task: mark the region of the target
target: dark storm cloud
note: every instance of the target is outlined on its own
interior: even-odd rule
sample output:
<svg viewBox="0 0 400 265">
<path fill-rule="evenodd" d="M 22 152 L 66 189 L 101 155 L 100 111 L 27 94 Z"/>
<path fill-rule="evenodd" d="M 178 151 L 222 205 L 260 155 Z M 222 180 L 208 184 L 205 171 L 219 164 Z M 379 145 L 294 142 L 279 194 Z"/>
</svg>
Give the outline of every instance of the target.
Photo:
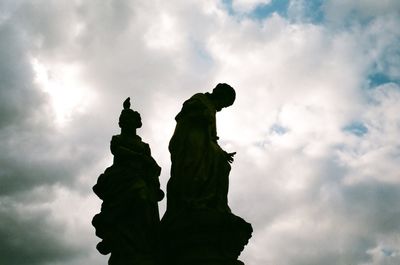
<svg viewBox="0 0 400 265">
<path fill-rule="evenodd" d="M 0 174 L 2 184 L 0 188 L 0 196 L 12 196 L 14 193 L 27 192 L 34 187 L 44 185 L 51 185 L 59 183 L 65 185 L 73 185 L 77 174 L 84 168 L 90 165 L 96 159 L 96 155 L 89 154 L 88 146 L 92 144 L 95 139 L 82 144 L 75 139 L 60 136 L 58 139 L 51 133 L 60 134 L 56 131 L 45 131 L 32 127 L 22 127 L 23 132 L 18 131 L 5 135 L 0 135 L 4 139 L 3 144 L 2 154 L 0 155 L 1 175 Z"/>
<path fill-rule="evenodd" d="M 38 157 L 32 149 L 37 150 L 43 146 L 43 139 L 39 140 L 34 138 L 45 138 L 47 118 L 41 113 L 46 105 L 46 99 L 43 93 L 36 88 L 34 82 L 34 75 L 30 64 L 29 51 L 29 41 L 24 35 L 22 30 L 9 22 L 9 20 L 0 24 L 0 76 L 1 80 L 0 85 L 0 114 L 0 138 L 2 142 L 2 151 L 0 155 L 0 159 L 1 171 L 0 176 L 2 184 L 0 190 L 0 195 L 11 194 L 21 189 L 29 190 L 35 183 L 39 182 L 43 175 L 32 160 Z"/>
<path fill-rule="evenodd" d="M 377 232 L 381 234 L 389 235 L 396 231 L 400 231 L 400 210 L 396 206 L 400 200 L 400 186 L 372 180 L 360 183 L 354 186 L 348 186 L 343 188 L 343 201 L 344 205 L 343 209 L 347 209 L 345 215 L 353 219 L 355 224 L 364 224 L 366 228 L 364 232 L 366 236 L 370 236 L 371 231 Z"/>
<path fill-rule="evenodd" d="M 76 115 L 67 128 L 58 128 L 55 123 L 55 112 L 51 105 L 49 95 L 42 91 L 36 82 L 31 59 L 42 56 L 46 58 L 57 57 L 61 54 L 73 58 L 73 52 L 67 49 L 69 36 L 68 32 L 73 25 L 72 21 L 76 14 L 68 11 L 76 11 L 73 5 L 59 5 L 55 2 L 39 1 L 28 2 L 20 2 L 14 7 L 13 12 L 7 13 L 7 19 L 0 24 L 0 139 L 2 143 L 2 150 L 0 157 L 2 185 L 0 189 L 0 195 L 9 195 L 15 192 L 26 191 L 37 185 L 51 185 L 59 182 L 72 184 L 80 169 L 95 159 L 96 155 L 89 155 L 94 144 L 99 141 L 94 124 L 102 119 L 95 119 L 100 113 L 92 113 Z"/>
<path fill-rule="evenodd" d="M 51 191 L 53 186 L 75 186 L 81 172 L 94 164 L 101 156 L 92 150 L 98 139 L 94 134 L 95 127 L 90 127 L 96 119 L 92 116 L 84 115 L 70 128 L 57 128 L 54 123 L 55 114 L 48 96 L 37 86 L 31 60 L 40 54 L 44 58 L 65 54 L 66 47 L 61 45 L 68 40 L 68 27 L 70 18 L 63 15 L 64 10 L 53 2 L 33 2 L 17 3 L 13 10 L 2 9 L 6 18 L 0 22 L 0 140 L 1 144 L 0 161 L 0 264 L 12 265 L 17 264 L 49 264 L 73 259 L 81 254 L 83 250 L 66 242 L 64 224 L 58 224 L 50 216 L 50 210 L 43 209 L 43 205 L 50 203 L 56 198 Z M 85 193 L 89 192 L 89 187 L 77 188 Z"/>
<path fill-rule="evenodd" d="M 3 129 L 12 124 L 24 122 L 31 115 L 35 113 L 40 106 L 45 102 L 44 95 L 38 91 L 35 91 L 33 81 L 33 74 L 28 54 L 29 50 L 29 39 L 25 37 L 20 29 L 8 21 L 6 21 L 0 24 L 0 113 L 0 128 Z"/>
<path fill-rule="evenodd" d="M 0 256 L 0 264 L 11 265 L 15 264 L 22 265 L 31 265 L 48 264 L 53 262 L 57 262 L 69 259 L 73 256 L 78 255 L 81 251 L 61 240 L 58 236 L 63 234 L 63 227 L 59 225 L 55 225 L 49 218 L 49 212 L 45 210 L 35 210 L 29 209 L 29 204 L 25 206 L 8 204 L 6 200 L 2 200 L 0 211 L 0 248 L 2 252 Z"/>
</svg>

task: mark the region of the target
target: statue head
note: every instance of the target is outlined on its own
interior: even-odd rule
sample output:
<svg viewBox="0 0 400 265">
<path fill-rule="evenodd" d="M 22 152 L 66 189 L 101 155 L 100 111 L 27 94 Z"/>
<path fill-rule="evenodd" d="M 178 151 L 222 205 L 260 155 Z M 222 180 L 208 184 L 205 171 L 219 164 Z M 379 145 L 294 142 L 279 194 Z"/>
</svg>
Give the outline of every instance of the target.
<svg viewBox="0 0 400 265">
<path fill-rule="evenodd" d="M 142 125 L 141 118 L 140 114 L 136 111 L 130 109 L 130 99 L 129 97 L 124 101 L 123 105 L 123 109 L 121 112 L 119 119 L 119 127 L 123 130 L 128 130 L 128 131 L 132 130 L 136 130 L 136 129 L 141 127 Z"/>
<path fill-rule="evenodd" d="M 225 83 L 220 83 L 213 89 L 212 94 L 212 96 L 216 105 L 217 112 L 218 111 L 219 111 L 223 108 L 230 106 L 234 103 L 236 96 L 235 90 L 229 85 Z"/>
</svg>

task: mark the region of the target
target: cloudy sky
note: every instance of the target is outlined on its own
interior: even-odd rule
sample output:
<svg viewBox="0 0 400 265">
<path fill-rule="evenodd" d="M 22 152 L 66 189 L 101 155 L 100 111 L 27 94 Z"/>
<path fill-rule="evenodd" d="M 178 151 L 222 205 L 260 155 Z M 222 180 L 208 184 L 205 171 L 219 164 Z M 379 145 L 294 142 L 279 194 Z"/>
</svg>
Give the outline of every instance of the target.
<svg viewBox="0 0 400 265">
<path fill-rule="evenodd" d="M 133 108 L 142 114 L 143 126 L 138 132 L 151 147 L 153 155 L 162 167 L 161 183 L 164 189 L 169 176 L 170 161 L 167 146 L 175 125 L 174 118 L 184 101 L 194 93 L 210 91 L 219 81 L 229 83 L 238 91 L 235 105 L 217 114 L 220 143 L 227 151 L 237 151 L 232 169 L 229 199 L 232 210 L 253 224 L 255 234 L 240 257 L 247 265 L 400 265 L 400 66 L 400 1 L 396 0 L 147 0 L 143 1 L 117 0 L 0 0 L 0 265 L 46 265 L 107 264 L 107 258 L 95 251 L 98 240 L 90 223 L 92 216 L 98 212 L 101 201 L 90 191 L 99 174 L 113 161 L 108 146 L 112 135 L 119 133 L 117 120 L 125 98 L 131 96 Z M 165 208 L 164 200 L 160 205 L 162 213 Z"/>
</svg>

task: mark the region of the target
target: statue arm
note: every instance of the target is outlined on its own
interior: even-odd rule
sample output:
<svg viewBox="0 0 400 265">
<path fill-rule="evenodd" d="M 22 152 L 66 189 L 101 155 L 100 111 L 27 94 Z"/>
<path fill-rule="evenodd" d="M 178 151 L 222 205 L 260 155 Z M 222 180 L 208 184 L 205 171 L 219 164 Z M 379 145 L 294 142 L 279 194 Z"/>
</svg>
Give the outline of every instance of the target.
<svg viewBox="0 0 400 265">
<path fill-rule="evenodd" d="M 149 165 L 154 170 L 153 173 L 157 178 L 157 180 L 161 172 L 161 168 L 157 163 L 153 157 L 151 155 L 151 150 L 148 144 L 147 143 L 143 143 L 145 144 L 145 150 L 144 154 L 146 161 Z"/>
<path fill-rule="evenodd" d="M 165 195 L 163 191 L 161 190 L 160 186 L 159 177 L 161 172 L 161 168 L 157 163 L 153 157 L 151 155 L 151 150 L 148 144 L 144 142 L 145 148 L 145 152 L 146 162 L 148 163 L 149 167 L 149 179 L 151 186 L 155 189 L 157 201 L 161 201 L 164 197 Z"/>
<path fill-rule="evenodd" d="M 138 158 L 143 156 L 141 153 L 133 151 L 128 148 L 116 143 L 113 140 L 110 147 L 111 151 L 111 153 L 115 156 L 125 157 L 130 158 Z"/>
</svg>

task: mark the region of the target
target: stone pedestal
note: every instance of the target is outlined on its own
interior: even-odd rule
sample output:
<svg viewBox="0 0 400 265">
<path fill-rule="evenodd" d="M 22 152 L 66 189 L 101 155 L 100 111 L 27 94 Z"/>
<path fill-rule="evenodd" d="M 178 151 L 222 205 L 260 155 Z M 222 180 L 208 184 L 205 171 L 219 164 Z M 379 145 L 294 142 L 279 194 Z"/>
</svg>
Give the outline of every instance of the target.
<svg viewBox="0 0 400 265">
<path fill-rule="evenodd" d="M 161 223 L 162 230 L 161 241 L 162 251 L 161 255 L 166 265 L 244 265 L 238 258 L 241 252 L 251 236 L 252 230 L 251 225 L 239 217 L 231 213 L 224 213 L 209 209 L 185 210 L 178 216 L 169 216 L 167 212 Z"/>
</svg>

